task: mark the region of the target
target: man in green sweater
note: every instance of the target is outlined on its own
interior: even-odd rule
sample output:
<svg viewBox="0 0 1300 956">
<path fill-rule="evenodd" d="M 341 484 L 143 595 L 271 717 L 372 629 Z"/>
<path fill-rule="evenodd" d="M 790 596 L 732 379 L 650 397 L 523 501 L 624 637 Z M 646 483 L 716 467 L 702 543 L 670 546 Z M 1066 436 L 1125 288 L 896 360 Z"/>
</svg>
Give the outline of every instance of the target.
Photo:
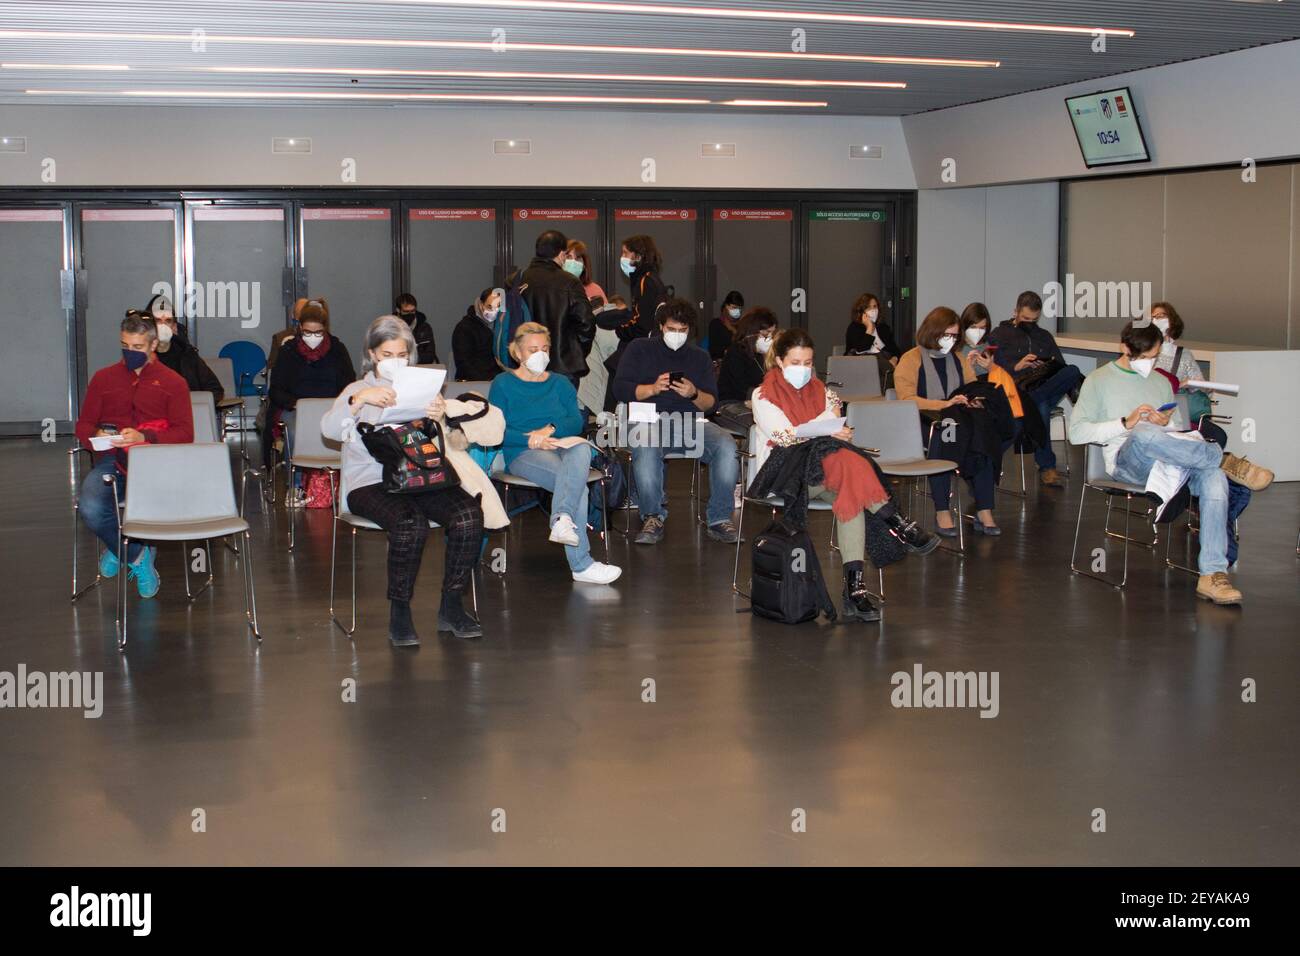
<svg viewBox="0 0 1300 956">
<path fill-rule="evenodd" d="M 1199 498 L 1200 519 L 1198 596 L 1218 604 L 1241 604 L 1243 594 L 1233 586 L 1226 571 L 1228 479 L 1253 488 L 1267 485 L 1267 471 L 1244 460 L 1225 454 L 1213 443 L 1179 438 L 1171 435 L 1165 426 L 1185 428 L 1177 409 L 1160 410 L 1175 401 L 1171 386 L 1163 376 L 1151 374 L 1163 340 L 1161 332 L 1148 322 L 1136 326 L 1130 321 L 1120 334 L 1124 351 L 1118 359 L 1095 369 L 1085 380 L 1069 421 L 1069 440 L 1074 444 L 1101 444 L 1106 470 L 1115 480 L 1143 486 L 1155 462 L 1165 462 L 1188 470 L 1190 494 Z"/>
</svg>

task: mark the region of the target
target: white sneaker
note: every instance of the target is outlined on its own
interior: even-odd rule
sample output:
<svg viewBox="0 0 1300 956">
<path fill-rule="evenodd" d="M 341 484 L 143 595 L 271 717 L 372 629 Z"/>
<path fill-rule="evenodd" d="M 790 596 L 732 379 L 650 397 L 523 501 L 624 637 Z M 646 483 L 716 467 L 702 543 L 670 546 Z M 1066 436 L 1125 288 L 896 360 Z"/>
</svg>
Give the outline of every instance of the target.
<svg viewBox="0 0 1300 956">
<path fill-rule="evenodd" d="M 567 514 L 559 514 L 556 518 L 550 532 L 549 541 L 555 543 L 575 547 L 580 545 L 575 523 Z"/>
<path fill-rule="evenodd" d="M 285 507 L 297 509 L 305 508 L 307 497 L 305 492 L 302 488 L 292 489 L 286 493 L 285 503 Z"/>
<path fill-rule="evenodd" d="M 575 582 L 601 584 L 609 584 L 618 579 L 623 570 L 619 567 L 598 562 L 593 562 L 587 569 L 581 572 L 574 572 L 572 576 Z"/>
</svg>

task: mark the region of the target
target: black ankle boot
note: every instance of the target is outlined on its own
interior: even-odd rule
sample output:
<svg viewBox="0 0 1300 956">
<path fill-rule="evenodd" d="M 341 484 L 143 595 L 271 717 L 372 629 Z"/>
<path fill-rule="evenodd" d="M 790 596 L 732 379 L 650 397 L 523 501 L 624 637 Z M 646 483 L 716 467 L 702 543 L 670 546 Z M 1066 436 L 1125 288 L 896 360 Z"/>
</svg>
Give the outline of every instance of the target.
<svg viewBox="0 0 1300 956">
<path fill-rule="evenodd" d="M 460 592 L 444 592 L 438 616 L 438 632 L 452 632 L 457 638 L 466 639 L 482 637 L 482 630 L 479 622 L 463 605 Z"/>
<path fill-rule="evenodd" d="M 911 552 L 923 555 L 928 554 L 938 547 L 939 539 L 936 535 L 929 533 L 901 514 L 893 503 L 889 502 L 876 512 L 877 516 L 885 521 L 893 535 Z"/>
<path fill-rule="evenodd" d="M 865 584 L 864 563 L 859 561 L 845 563 L 843 571 L 845 582 L 843 598 L 843 616 L 845 620 L 859 619 L 865 622 L 875 622 L 881 620 L 881 612 L 872 600 Z"/>
<path fill-rule="evenodd" d="M 390 641 L 394 647 L 419 645 L 419 638 L 414 628 L 409 602 L 404 601 L 390 600 Z"/>
</svg>

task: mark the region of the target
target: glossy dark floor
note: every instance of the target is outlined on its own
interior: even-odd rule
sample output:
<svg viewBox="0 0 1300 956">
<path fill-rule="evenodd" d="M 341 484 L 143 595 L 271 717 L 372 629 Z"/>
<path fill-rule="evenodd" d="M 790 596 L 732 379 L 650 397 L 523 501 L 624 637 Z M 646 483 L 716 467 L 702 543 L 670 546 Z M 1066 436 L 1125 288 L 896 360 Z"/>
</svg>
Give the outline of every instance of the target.
<svg viewBox="0 0 1300 956">
<path fill-rule="evenodd" d="M 114 647 L 111 587 L 68 604 L 70 501 L 66 443 L 0 442 L 0 531 L 5 559 L 0 670 L 103 670 L 105 705 L 99 720 L 68 710 L 0 709 L 0 864 L 1294 864 L 1300 861 L 1300 706 L 1296 536 L 1300 484 L 1280 484 L 1260 495 L 1242 520 L 1241 609 L 1216 608 L 1194 598 L 1194 580 L 1137 550 L 1127 593 L 1070 575 L 1067 565 L 1078 499 L 1077 468 L 1069 490 L 998 498 L 1002 538 L 975 540 L 965 560 L 943 552 L 889 568 L 884 624 L 787 627 L 753 618 L 730 590 L 733 549 L 707 540 L 690 517 L 686 463 L 672 464 L 667 538 L 657 548 L 636 547 L 615 535 L 612 558 L 627 570 L 614 587 L 574 586 L 536 510 L 510 529 L 508 576 L 483 575 L 478 596 L 486 639 L 467 644 L 433 633 L 442 539 L 432 537 L 416 605 L 424 646 L 397 652 L 387 644 L 382 537 L 362 535 L 360 628 L 353 643 L 328 621 L 330 514 L 306 513 L 294 555 L 286 554 L 284 510 L 254 515 L 263 646 L 246 635 L 236 558 L 218 548 L 216 587 L 187 605 L 176 546 L 162 548 L 162 593 L 146 603 L 132 595 L 134 637 L 124 656 Z M 890 676 L 919 664 L 927 671 L 998 671 L 999 716 L 982 720 L 975 709 L 894 709 Z M 827 515 L 813 521 L 827 576 L 838 582 L 840 564 L 825 550 Z M 1094 501 L 1084 535 L 1097 547 L 1101 510 Z M 1241 701 L 1245 679 L 1257 681 L 1258 703 Z M 356 679 L 356 702 L 342 701 L 344 679 Z M 1093 833 L 1094 809 L 1105 809 L 1106 833 Z M 205 811 L 207 832 L 192 832 L 194 809 Z M 806 832 L 792 832 L 795 809 L 806 812 Z M 645 679 L 654 679 L 656 702 L 642 702 Z M 748 531 L 765 519 L 751 508 Z M 491 824 L 503 809 L 505 833 Z"/>
</svg>

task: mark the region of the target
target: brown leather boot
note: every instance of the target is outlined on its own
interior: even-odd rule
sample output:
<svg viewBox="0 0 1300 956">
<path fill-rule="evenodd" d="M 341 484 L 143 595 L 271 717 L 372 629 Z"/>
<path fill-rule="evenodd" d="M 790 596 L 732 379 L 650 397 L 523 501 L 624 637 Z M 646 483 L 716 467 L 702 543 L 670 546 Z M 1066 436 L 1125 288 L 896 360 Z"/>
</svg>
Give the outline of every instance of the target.
<svg viewBox="0 0 1300 956">
<path fill-rule="evenodd" d="M 1066 483 L 1055 468 L 1049 468 L 1047 469 L 1042 469 L 1039 473 L 1040 482 L 1045 486 L 1059 488 L 1065 487 Z"/>
<path fill-rule="evenodd" d="M 1218 605 L 1237 605 L 1242 603 L 1243 597 L 1242 593 L 1233 586 L 1226 572 L 1217 572 L 1207 575 L 1200 575 L 1196 592 L 1197 596 L 1209 600 Z"/>
</svg>

